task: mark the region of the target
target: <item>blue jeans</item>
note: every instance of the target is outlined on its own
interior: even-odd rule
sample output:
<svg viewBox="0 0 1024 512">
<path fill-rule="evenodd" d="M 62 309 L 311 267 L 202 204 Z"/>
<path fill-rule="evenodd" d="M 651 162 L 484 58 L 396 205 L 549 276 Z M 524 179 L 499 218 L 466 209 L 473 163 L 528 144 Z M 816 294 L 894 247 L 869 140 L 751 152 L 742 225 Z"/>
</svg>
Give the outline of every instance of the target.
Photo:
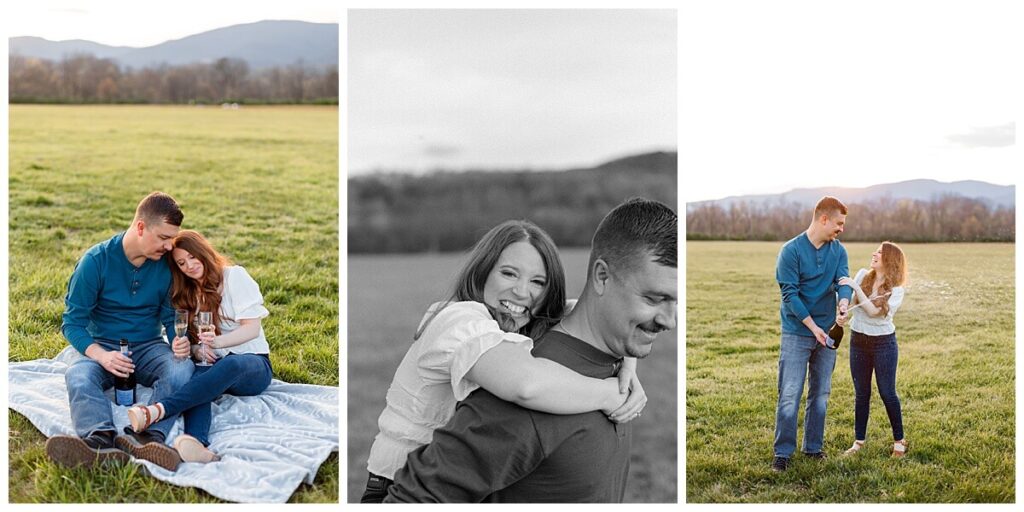
<svg viewBox="0 0 1024 512">
<path fill-rule="evenodd" d="M 205 445 L 209 445 L 209 433 L 211 422 L 211 402 L 225 393 L 237 396 L 257 396 L 268 387 L 273 376 L 269 356 L 258 354 L 230 354 L 218 360 L 211 366 L 196 366 L 192 379 L 177 391 L 161 401 L 166 415 L 184 414 L 186 433 L 196 438 Z"/>
<path fill-rule="evenodd" d="M 103 391 L 114 386 L 114 375 L 108 372 L 97 362 L 75 351 L 78 358 L 69 367 L 64 376 L 68 391 L 72 423 L 78 436 L 85 437 L 96 431 L 116 431 L 109 401 Z M 169 345 L 162 338 L 130 345 L 131 357 L 135 365 L 135 375 L 138 384 L 153 388 L 152 402 L 159 401 L 187 383 L 192 376 L 194 365 L 188 358 L 179 359 L 174 356 Z M 176 415 L 170 415 L 149 428 L 160 432 L 166 437 L 176 420 Z M 118 343 L 106 340 L 94 340 L 106 350 L 119 351 Z"/>
<path fill-rule="evenodd" d="M 855 394 L 855 440 L 866 440 L 866 432 L 870 408 L 871 394 L 871 377 L 874 372 L 879 394 L 885 407 L 893 433 L 894 440 L 900 440 L 904 437 L 900 399 L 897 394 L 895 384 L 898 361 L 898 346 L 895 333 L 878 336 L 871 336 L 851 331 L 850 366 Z"/>
<path fill-rule="evenodd" d="M 779 395 L 777 404 L 774 449 L 775 456 L 788 458 L 795 452 L 799 404 L 805 379 L 808 383 L 807 403 L 805 413 L 803 447 L 803 453 L 816 453 L 822 451 L 827 404 L 831 388 L 831 377 L 836 363 L 836 352 L 819 344 L 814 337 L 783 333 L 779 360 L 778 391 Z"/>
</svg>

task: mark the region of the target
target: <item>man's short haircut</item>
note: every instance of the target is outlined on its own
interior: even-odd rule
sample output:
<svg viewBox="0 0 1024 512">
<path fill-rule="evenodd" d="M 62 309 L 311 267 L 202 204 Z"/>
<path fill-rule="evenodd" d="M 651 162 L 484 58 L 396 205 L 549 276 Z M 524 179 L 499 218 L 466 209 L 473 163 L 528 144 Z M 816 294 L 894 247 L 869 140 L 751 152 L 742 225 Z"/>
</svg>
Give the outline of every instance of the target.
<svg viewBox="0 0 1024 512">
<path fill-rule="evenodd" d="M 660 265 L 677 268 L 677 236 L 678 215 L 670 208 L 661 202 L 640 198 L 633 198 L 621 204 L 608 213 L 598 227 L 593 238 L 588 268 L 588 279 L 592 277 L 594 263 L 599 258 L 605 261 L 613 273 L 634 268 L 639 262 L 646 258 L 651 258 Z"/>
<path fill-rule="evenodd" d="M 151 193 L 141 200 L 138 205 L 135 214 L 135 221 L 142 220 L 148 225 L 152 225 L 161 222 L 180 227 L 184 216 L 174 198 L 169 195 L 157 191 Z"/>
<path fill-rule="evenodd" d="M 838 199 L 831 196 L 825 196 L 821 199 L 820 199 L 815 207 L 814 214 L 814 220 L 819 219 L 821 215 L 826 215 L 830 218 L 832 218 L 838 213 L 844 215 L 848 215 L 848 208 Z"/>
</svg>

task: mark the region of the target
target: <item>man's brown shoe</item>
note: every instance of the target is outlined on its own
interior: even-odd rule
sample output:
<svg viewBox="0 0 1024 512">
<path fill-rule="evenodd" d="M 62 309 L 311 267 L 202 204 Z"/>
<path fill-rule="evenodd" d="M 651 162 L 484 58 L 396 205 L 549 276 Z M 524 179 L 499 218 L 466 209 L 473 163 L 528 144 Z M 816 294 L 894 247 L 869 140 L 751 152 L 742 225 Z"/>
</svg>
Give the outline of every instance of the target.
<svg viewBox="0 0 1024 512">
<path fill-rule="evenodd" d="M 180 463 L 181 459 L 177 451 L 162 442 L 145 438 L 139 440 L 140 434 L 131 435 L 127 434 L 117 436 L 115 443 L 117 447 L 126 452 L 136 459 L 147 460 L 161 467 L 170 471 L 175 471 Z"/>
<path fill-rule="evenodd" d="M 92 466 L 110 461 L 127 463 L 129 459 L 128 454 L 116 448 L 102 437 L 95 434 L 85 439 L 69 435 L 57 435 L 47 439 L 45 446 L 46 452 L 49 458 L 61 466 L 68 467 Z M 109 435 L 113 437 L 113 431 Z"/>
</svg>

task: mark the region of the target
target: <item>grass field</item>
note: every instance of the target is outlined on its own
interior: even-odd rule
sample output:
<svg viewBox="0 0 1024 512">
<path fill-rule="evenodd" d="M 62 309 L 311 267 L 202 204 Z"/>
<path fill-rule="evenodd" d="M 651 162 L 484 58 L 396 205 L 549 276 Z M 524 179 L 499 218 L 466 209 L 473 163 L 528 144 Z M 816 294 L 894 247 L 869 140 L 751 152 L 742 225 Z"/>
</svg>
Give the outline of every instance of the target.
<svg viewBox="0 0 1024 512">
<path fill-rule="evenodd" d="M 461 254 L 441 255 L 350 255 L 348 262 L 348 471 L 347 494 L 349 502 L 358 502 L 367 482 L 366 463 L 371 443 L 378 430 L 376 422 L 385 404 L 385 395 L 397 366 L 412 342 L 412 335 L 429 303 L 444 297 L 462 261 Z M 676 330 L 661 334 L 651 355 L 639 363 L 639 374 L 649 398 L 649 404 L 640 418 L 635 421 L 630 474 L 625 500 L 629 502 L 675 502 L 677 498 L 677 395 L 676 391 L 677 361 Z M 575 299 L 582 289 L 588 252 L 584 250 L 563 250 L 562 257 L 566 270 L 568 296 Z"/>
<path fill-rule="evenodd" d="M 1015 485 L 1014 246 L 1006 244 L 965 244 L 903 245 L 910 264 L 911 280 L 905 301 L 895 317 L 900 353 L 897 382 L 910 452 L 905 460 L 889 459 L 892 436 L 883 406 L 874 388 L 866 447 L 854 459 L 840 456 L 853 441 L 854 399 L 849 368 L 849 333 L 839 351 L 826 423 L 825 442 L 826 461 L 814 461 L 795 454 L 788 472 L 777 474 L 770 472 L 776 400 L 780 293 L 773 274 L 780 243 L 687 242 L 687 411 L 686 464 L 687 502 L 1013 502 Z M 877 244 L 847 243 L 851 275 L 866 265 Z M 802 440 L 803 402 L 798 442 Z"/>
<path fill-rule="evenodd" d="M 10 226 L 10 361 L 52 357 L 67 345 L 59 331 L 66 283 L 78 258 L 87 248 L 129 227 L 137 201 L 152 190 L 163 190 L 178 199 L 186 216 L 183 226 L 203 232 L 218 249 L 246 268 L 259 284 L 271 315 L 264 323 L 276 377 L 289 382 L 338 385 L 338 200 L 338 110 L 334 107 L 277 107 L 225 110 L 214 108 L 135 106 L 10 106 Z M 10 497 L 12 502 L 218 502 L 202 491 L 165 484 L 145 475 L 136 465 L 92 470 L 66 470 L 51 463 L 44 453 L 44 438 L 23 416 L 9 411 Z M 296 502 L 336 502 L 339 494 L 338 455 L 332 455 L 320 470 L 314 485 L 301 487 L 291 498 Z"/>
</svg>

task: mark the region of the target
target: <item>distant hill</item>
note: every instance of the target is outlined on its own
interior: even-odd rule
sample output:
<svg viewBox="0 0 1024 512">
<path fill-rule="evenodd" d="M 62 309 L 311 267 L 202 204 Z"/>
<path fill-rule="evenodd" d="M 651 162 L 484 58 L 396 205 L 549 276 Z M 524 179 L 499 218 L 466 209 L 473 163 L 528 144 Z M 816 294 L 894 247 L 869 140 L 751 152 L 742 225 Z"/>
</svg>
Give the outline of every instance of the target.
<svg viewBox="0 0 1024 512">
<path fill-rule="evenodd" d="M 135 48 L 119 46 L 110 46 L 84 40 L 69 40 L 56 42 L 35 36 L 9 37 L 9 54 L 57 61 L 63 57 L 78 54 L 89 54 L 102 59 L 108 58 L 116 59 L 128 52 L 135 50 Z"/>
<path fill-rule="evenodd" d="M 115 47 L 82 40 L 51 41 L 37 37 L 14 37 L 9 39 L 9 54 L 55 60 L 76 54 L 87 53 L 100 58 L 109 58 L 117 61 L 122 67 L 143 68 L 166 64 L 171 66 L 195 63 L 211 63 L 223 57 L 243 59 L 254 69 L 278 66 L 288 66 L 300 60 L 308 66 L 325 67 L 338 64 L 339 29 L 337 24 L 314 23 L 298 21 L 269 20 L 225 27 L 143 48 Z"/>
<path fill-rule="evenodd" d="M 438 172 L 425 175 L 395 174 L 377 174 L 352 177 L 348 182 L 348 246 L 351 253 L 415 252 L 430 251 L 462 251 L 472 246 L 481 235 L 496 224 L 509 219 L 527 219 L 536 223 L 548 232 L 559 246 L 574 247 L 588 246 L 599 221 L 615 206 L 630 197 L 641 196 L 662 201 L 677 211 L 677 152 L 656 152 L 621 158 L 594 167 L 552 171 L 514 170 L 498 171 Z"/>
<path fill-rule="evenodd" d="M 960 242 L 1013 242 L 1015 238 L 1015 223 L 1014 186 L 1003 186 L 977 181 L 960 181 L 949 183 L 924 179 L 860 188 L 836 188 L 796 189 L 783 194 L 729 197 L 721 200 L 686 203 L 687 238 L 691 240 L 786 240 L 807 228 L 814 205 L 822 196 L 830 195 L 840 198 L 849 208 L 846 229 L 842 236 L 843 241 Z"/>
<path fill-rule="evenodd" d="M 881 184 L 863 188 L 844 188 L 840 187 L 806 188 L 795 189 L 781 194 L 732 196 L 716 200 L 687 203 L 687 211 L 705 205 L 714 204 L 727 209 L 733 204 L 742 202 L 752 205 L 787 205 L 793 203 L 808 207 L 813 206 L 822 196 L 829 195 L 836 196 L 846 204 L 861 203 L 888 198 L 893 200 L 904 199 L 931 201 L 944 196 L 958 196 L 980 200 L 990 206 L 1015 206 L 1015 187 L 990 184 L 985 182 L 970 180 L 951 182 L 941 182 L 929 179 L 919 179 L 887 184 Z"/>
</svg>

